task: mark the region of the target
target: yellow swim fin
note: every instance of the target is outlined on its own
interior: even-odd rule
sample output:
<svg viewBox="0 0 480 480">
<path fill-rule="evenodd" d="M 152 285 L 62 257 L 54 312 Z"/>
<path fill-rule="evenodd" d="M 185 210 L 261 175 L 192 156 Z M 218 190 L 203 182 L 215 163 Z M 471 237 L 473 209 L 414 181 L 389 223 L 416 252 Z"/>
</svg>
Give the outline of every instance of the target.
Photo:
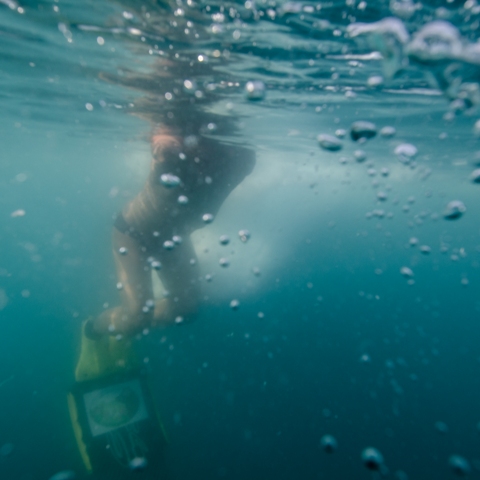
<svg viewBox="0 0 480 480">
<path fill-rule="evenodd" d="M 87 322 L 82 323 L 82 332 L 80 356 L 75 371 L 75 378 L 77 382 L 81 382 L 95 379 L 119 373 L 126 373 L 139 365 L 131 344 L 131 339 L 121 336 L 116 337 L 112 336 L 104 336 L 94 340 L 87 337 L 85 333 L 85 326 Z"/>
</svg>

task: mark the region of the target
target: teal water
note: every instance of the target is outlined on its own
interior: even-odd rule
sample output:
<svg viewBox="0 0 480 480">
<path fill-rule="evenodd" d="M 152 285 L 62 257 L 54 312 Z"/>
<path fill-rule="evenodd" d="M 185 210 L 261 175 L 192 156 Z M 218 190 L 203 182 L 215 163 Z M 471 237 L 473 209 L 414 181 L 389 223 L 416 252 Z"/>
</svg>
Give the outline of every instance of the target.
<svg viewBox="0 0 480 480">
<path fill-rule="evenodd" d="M 448 459 L 457 454 L 468 461 L 473 479 L 479 475 L 479 339 L 480 232 L 479 187 L 470 177 L 480 159 L 479 114 L 478 6 L 473 2 L 368 2 L 197 2 L 20 2 L 0 1 L 0 81 L 2 149 L 0 157 L 0 477 L 10 480 L 41 480 L 68 469 L 87 479 L 71 430 L 65 395 L 74 382 L 81 321 L 119 303 L 110 239 L 114 215 L 141 190 L 149 170 L 151 118 L 160 118 L 169 108 L 206 110 L 218 124 L 214 139 L 248 146 L 257 153 L 254 171 L 232 192 L 211 224 L 192 234 L 198 258 L 195 273 L 202 287 L 202 301 L 194 323 L 149 331 L 134 340 L 171 440 L 165 454 L 168 471 L 131 473 L 146 478 L 210 478 L 343 479 L 388 476 L 398 479 L 447 479 L 456 477 Z M 397 129 L 393 138 L 376 137 L 361 145 L 348 138 L 352 123 L 361 120 Z M 316 137 L 340 129 L 346 130 L 342 151 L 321 150 Z M 379 449 L 385 466 L 373 473 L 362 464 L 361 453 L 367 446 Z M 455 221 L 443 218 L 446 205 L 454 199 L 464 202 L 467 211 Z M 402 143 L 414 144 L 419 154 L 407 164 L 393 152 Z M 263 81 L 266 95 L 252 102 L 245 90 L 247 81 Z M 373 24 L 392 15 L 401 20 L 409 37 L 403 41 L 393 26 Z M 321 437 L 332 434 L 339 444 L 333 455 L 322 450 Z M 373 34 L 355 36 L 351 26 L 362 22 L 375 25 Z M 441 19 L 434 33 L 418 48 L 423 27 Z M 162 76 L 158 58 L 170 61 L 173 79 Z M 183 89 L 185 79 L 195 82 L 199 97 Z M 243 244 L 236 232 L 248 228 L 251 239 Z M 383 75 L 383 84 L 374 88 L 368 78 Z M 228 247 L 218 244 L 223 233 L 232 238 Z M 356 161 L 355 150 L 366 152 L 366 161 Z M 217 263 L 225 255 L 231 260 L 227 269 Z M 414 277 L 404 278 L 401 267 L 411 268 Z M 233 298 L 241 303 L 237 311 L 229 307 Z M 164 93 L 175 92 L 170 104 Z"/>
</svg>

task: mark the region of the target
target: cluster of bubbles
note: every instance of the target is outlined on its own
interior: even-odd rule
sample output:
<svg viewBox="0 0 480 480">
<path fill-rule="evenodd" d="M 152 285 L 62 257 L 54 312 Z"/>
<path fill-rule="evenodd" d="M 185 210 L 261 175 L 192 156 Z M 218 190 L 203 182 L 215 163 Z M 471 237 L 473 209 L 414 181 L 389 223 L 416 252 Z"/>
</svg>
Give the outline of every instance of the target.
<svg viewBox="0 0 480 480">
<path fill-rule="evenodd" d="M 376 447 L 365 447 L 361 453 L 360 457 L 363 464 L 369 471 L 377 472 L 383 476 L 388 475 L 389 470 L 385 463 L 382 453 Z M 449 457 L 448 464 L 453 473 L 462 477 L 467 476 L 471 471 L 470 462 L 462 456 L 454 454 Z M 331 454 L 337 451 L 338 447 L 338 443 L 335 437 L 329 434 L 325 434 L 320 441 L 320 446 L 326 453 Z M 436 422 L 435 426 L 440 433 L 448 433 L 448 426 L 443 422 Z M 396 472 L 397 478 L 407 478 L 406 474 L 400 470 Z"/>
<path fill-rule="evenodd" d="M 373 138 L 377 135 L 377 128 L 374 123 L 367 121 L 354 121 L 350 127 L 350 138 L 355 142 L 362 144 Z M 322 133 L 317 136 L 317 140 L 321 148 L 326 151 L 337 152 L 343 148 L 343 139 L 347 133 L 344 129 L 338 129 L 334 135 L 326 134 Z M 394 153 L 398 159 L 402 164 L 409 165 L 414 169 L 416 165 L 414 160 L 418 153 L 418 149 L 415 145 L 408 143 L 401 143 L 394 149 Z M 443 213 L 443 217 L 447 220 L 455 220 L 461 218 L 466 211 L 466 208 L 463 202 L 459 200 L 452 200 L 447 204 Z M 386 126 L 380 130 L 380 135 L 385 138 L 390 138 L 394 136 L 396 132 L 394 127 Z M 367 155 L 363 150 L 355 150 L 354 155 L 356 161 L 359 163 L 365 162 Z M 382 191 L 378 191 L 376 197 L 379 202 L 385 202 L 388 198 L 387 192 Z M 480 183 L 480 169 L 476 169 L 471 175 L 471 180 L 475 183 Z M 377 210 L 367 214 L 367 219 L 374 215 L 382 219 L 385 215 L 384 210 Z M 387 167 L 381 169 L 381 175 L 385 177 L 390 173 Z M 376 175 L 376 170 L 370 167 L 368 171 L 370 175 Z M 422 248 L 422 253 L 430 253 L 429 248 Z"/>
</svg>

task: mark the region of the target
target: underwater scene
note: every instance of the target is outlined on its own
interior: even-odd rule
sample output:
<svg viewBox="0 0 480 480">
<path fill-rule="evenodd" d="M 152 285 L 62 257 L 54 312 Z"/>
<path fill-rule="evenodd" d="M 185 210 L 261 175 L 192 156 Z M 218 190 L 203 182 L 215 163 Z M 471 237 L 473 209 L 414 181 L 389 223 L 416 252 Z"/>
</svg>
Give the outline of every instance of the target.
<svg viewBox="0 0 480 480">
<path fill-rule="evenodd" d="M 250 0 L 0 0 L 0 446 L 0 478 L 6 480 L 140 479 L 151 480 L 226 479 L 230 480 L 355 479 L 433 480 L 480 477 L 480 4 L 475 0 L 342 0 L 320 1 Z"/>
</svg>

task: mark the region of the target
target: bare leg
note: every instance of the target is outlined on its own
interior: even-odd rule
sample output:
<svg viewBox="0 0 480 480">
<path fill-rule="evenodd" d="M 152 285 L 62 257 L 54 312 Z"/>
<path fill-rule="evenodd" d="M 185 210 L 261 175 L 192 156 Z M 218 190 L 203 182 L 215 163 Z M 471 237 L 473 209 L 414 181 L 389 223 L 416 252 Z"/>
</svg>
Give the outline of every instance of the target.
<svg viewBox="0 0 480 480">
<path fill-rule="evenodd" d="M 194 277 L 196 258 L 195 252 L 190 238 L 186 238 L 181 245 L 172 251 L 164 251 L 151 255 L 136 240 L 114 228 L 113 233 L 113 253 L 116 265 L 118 282 L 122 284 L 121 294 L 121 305 L 103 312 L 94 322 L 93 329 L 95 333 L 101 335 L 131 333 L 152 325 L 163 325 L 181 322 L 190 318 L 198 306 L 199 288 L 198 282 Z M 162 268 L 159 276 L 168 293 L 167 298 L 153 302 L 153 293 L 150 266 L 148 260 L 149 255 L 161 261 Z M 118 250 L 123 247 L 127 249 L 128 254 L 122 255 Z"/>
<path fill-rule="evenodd" d="M 94 322 L 94 332 L 98 334 L 107 334 L 130 333 L 146 326 L 150 323 L 153 317 L 153 309 L 148 307 L 147 300 L 153 300 L 151 273 L 147 260 L 147 254 L 137 241 L 128 235 L 124 234 L 113 228 L 112 242 L 113 252 L 117 273 L 117 280 L 122 286 L 120 291 L 121 305 L 103 312 Z M 127 253 L 122 255 L 119 251 L 120 248 L 126 248 Z"/>
</svg>

